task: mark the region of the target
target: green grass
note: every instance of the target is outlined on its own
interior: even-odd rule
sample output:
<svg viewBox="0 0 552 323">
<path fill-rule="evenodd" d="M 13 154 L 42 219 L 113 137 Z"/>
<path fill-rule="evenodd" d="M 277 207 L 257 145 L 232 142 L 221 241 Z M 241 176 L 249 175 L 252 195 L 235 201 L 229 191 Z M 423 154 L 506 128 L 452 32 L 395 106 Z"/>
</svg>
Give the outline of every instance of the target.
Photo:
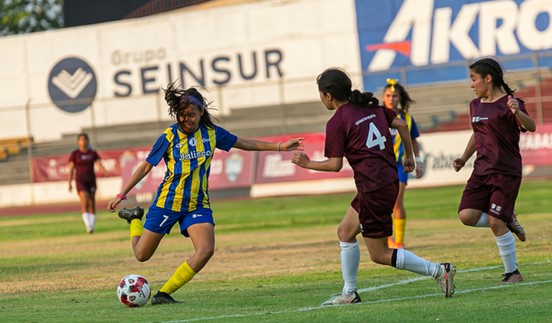
<svg viewBox="0 0 552 323">
<path fill-rule="evenodd" d="M 516 208 L 528 233 L 528 242 L 517 244 L 518 258 L 525 283 L 505 286 L 498 284 L 503 268 L 490 230 L 464 227 L 457 219 L 456 212 L 463 187 L 408 190 L 405 201 L 408 213 L 407 246 L 413 252 L 434 261 L 454 261 L 460 269 L 456 279 L 457 293 L 452 299 L 445 299 L 434 282 L 411 273 L 370 263 L 366 249 L 362 248 L 359 282 L 363 304 L 321 309 L 320 303 L 341 289 L 339 254 L 335 229 L 354 194 L 349 194 L 232 201 L 213 201 L 217 226 L 217 248 L 214 258 L 194 280 L 173 295 L 185 304 L 173 306 L 126 308 L 117 301 L 115 291 L 118 280 L 128 273 L 140 273 L 148 278 L 155 293 L 176 267 L 190 255 L 193 249 L 191 243 L 174 231 L 162 243 L 154 257 L 148 262 L 140 263 L 133 259 L 128 236 L 128 226 L 114 215 L 106 212 L 98 213 L 97 233 L 85 235 L 79 214 L 53 214 L 37 216 L 0 218 L 0 322 L 108 322 L 131 321 L 155 322 L 197 320 L 225 322 L 347 322 L 381 321 L 390 322 L 450 321 L 455 322 L 478 321 L 545 322 L 550 320 L 552 285 L 552 248 L 549 244 L 552 182 L 538 181 L 523 183 Z"/>
</svg>

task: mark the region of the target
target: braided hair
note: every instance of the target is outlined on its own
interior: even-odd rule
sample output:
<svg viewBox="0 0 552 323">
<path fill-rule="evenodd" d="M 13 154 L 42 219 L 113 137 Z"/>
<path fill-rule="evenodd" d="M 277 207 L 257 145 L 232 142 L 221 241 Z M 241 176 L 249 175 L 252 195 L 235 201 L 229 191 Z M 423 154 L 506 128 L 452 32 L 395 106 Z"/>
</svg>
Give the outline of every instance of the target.
<svg viewBox="0 0 552 323">
<path fill-rule="evenodd" d="M 379 103 L 378 99 L 370 92 L 362 92 L 358 90 L 352 90 L 352 83 L 350 78 L 343 70 L 336 68 L 329 68 L 317 77 L 317 82 L 319 91 L 325 94 L 328 93 L 334 98 L 341 101 L 348 101 L 352 104 L 360 106 L 378 105 Z"/>
<path fill-rule="evenodd" d="M 492 79 L 492 83 L 494 87 L 501 88 L 510 96 L 515 96 L 515 90 L 511 89 L 508 84 L 504 80 L 504 73 L 503 69 L 499 63 L 495 60 L 491 58 L 485 58 L 478 60 L 470 65 L 469 68 L 484 78 L 488 75 L 491 75 Z"/>
<path fill-rule="evenodd" d="M 176 81 L 168 84 L 166 89 L 163 89 L 165 94 L 165 100 L 168 105 L 168 112 L 170 117 L 177 119 L 178 115 L 182 113 L 190 104 L 197 105 L 198 109 L 203 111 L 203 115 L 201 116 L 200 123 L 209 128 L 215 128 L 214 117 L 208 112 L 209 106 L 212 104 L 206 100 L 197 89 L 192 87 L 187 89 L 182 89 L 177 86 Z"/>
</svg>

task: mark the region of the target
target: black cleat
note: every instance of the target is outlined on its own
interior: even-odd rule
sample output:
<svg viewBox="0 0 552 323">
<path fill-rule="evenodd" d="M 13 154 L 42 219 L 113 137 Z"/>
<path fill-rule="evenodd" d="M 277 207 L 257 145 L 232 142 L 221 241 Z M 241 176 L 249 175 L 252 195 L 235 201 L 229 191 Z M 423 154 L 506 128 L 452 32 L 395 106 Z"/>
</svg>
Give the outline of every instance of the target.
<svg viewBox="0 0 552 323">
<path fill-rule="evenodd" d="M 162 292 L 159 291 L 153 296 L 151 301 L 152 305 L 172 304 L 177 304 L 182 302 L 174 300 L 169 294 Z"/>
<path fill-rule="evenodd" d="M 128 220 L 126 221 L 130 224 L 133 219 L 142 219 L 144 214 L 144 209 L 140 208 L 142 207 L 137 206 L 137 207 L 130 209 L 123 208 L 118 212 L 118 216 L 123 219 Z"/>
</svg>

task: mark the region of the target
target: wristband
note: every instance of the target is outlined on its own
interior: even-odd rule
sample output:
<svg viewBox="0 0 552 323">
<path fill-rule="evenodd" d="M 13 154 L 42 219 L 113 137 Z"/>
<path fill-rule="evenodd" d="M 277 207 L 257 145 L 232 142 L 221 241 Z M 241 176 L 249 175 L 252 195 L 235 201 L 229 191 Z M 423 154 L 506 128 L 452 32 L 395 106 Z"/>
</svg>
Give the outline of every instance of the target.
<svg viewBox="0 0 552 323">
<path fill-rule="evenodd" d="M 118 198 L 122 200 L 127 200 L 127 196 L 125 195 L 123 195 L 119 193 L 119 194 L 116 195 L 116 198 Z"/>
</svg>

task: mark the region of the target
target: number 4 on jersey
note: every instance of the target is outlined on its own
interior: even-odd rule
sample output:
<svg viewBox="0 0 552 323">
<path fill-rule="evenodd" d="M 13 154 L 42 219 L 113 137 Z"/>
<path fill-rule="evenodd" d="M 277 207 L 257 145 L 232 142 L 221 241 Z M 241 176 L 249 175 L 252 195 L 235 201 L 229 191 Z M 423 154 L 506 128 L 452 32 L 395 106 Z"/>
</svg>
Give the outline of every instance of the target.
<svg viewBox="0 0 552 323">
<path fill-rule="evenodd" d="M 369 131 L 366 144 L 366 145 L 369 149 L 370 148 L 377 146 L 379 146 L 380 151 L 385 149 L 385 143 L 387 140 L 385 136 L 382 136 L 380 132 L 374 124 L 375 123 L 371 122 L 369 124 Z"/>
</svg>

